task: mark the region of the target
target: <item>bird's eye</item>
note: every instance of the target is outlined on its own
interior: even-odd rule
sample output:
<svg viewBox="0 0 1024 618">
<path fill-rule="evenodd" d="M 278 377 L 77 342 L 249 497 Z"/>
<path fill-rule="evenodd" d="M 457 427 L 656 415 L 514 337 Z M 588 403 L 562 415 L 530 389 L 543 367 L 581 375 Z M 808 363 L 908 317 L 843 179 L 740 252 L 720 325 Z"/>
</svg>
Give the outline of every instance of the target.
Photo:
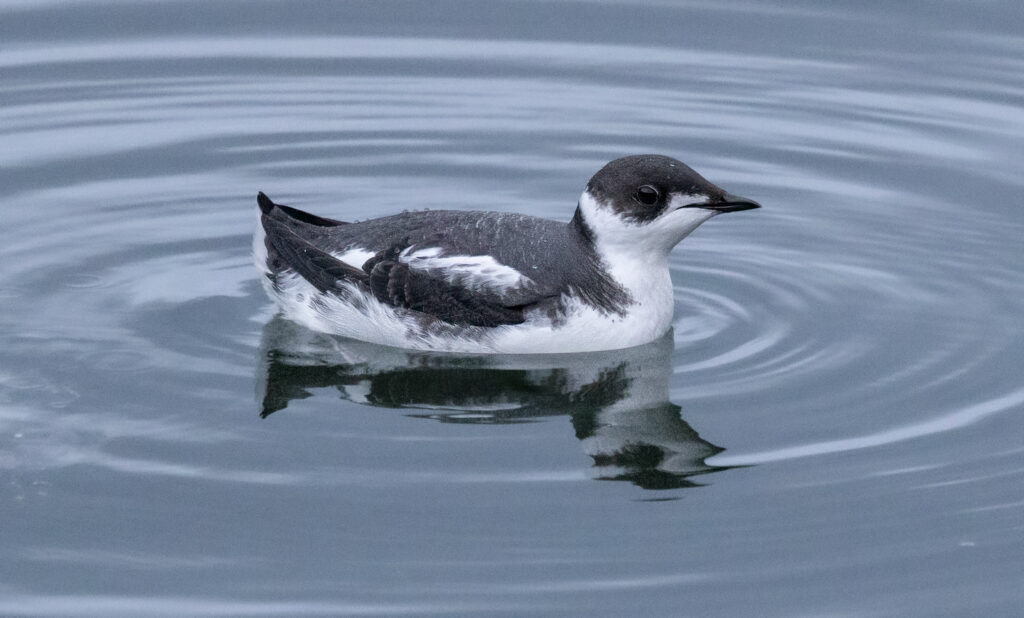
<svg viewBox="0 0 1024 618">
<path fill-rule="evenodd" d="M 652 205 L 658 202 L 660 195 L 659 191 L 655 188 L 649 185 L 643 185 L 637 189 L 634 198 L 639 202 L 646 205 Z"/>
</svg>

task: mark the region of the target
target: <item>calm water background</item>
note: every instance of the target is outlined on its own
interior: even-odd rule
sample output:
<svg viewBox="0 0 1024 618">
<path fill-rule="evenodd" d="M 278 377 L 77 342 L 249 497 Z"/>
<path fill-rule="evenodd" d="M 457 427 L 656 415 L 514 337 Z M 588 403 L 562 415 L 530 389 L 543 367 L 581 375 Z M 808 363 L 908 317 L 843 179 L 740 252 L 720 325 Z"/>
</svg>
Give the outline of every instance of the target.
<svg viewBox="0 0 1024 618">
<path fill-rule="evenodd" d="M 0 0 L 0 615 L 393 615 L 1014 616 L 1024 614 L 1024 208 L 1024 8 L 1016 1 L 867 3 L 769 2 L 27 2 Z M 582 357 L 480 359 L 409 354 L 316 336 L 275 317 L 249 257 L 256 191 L 333 218 L 362 218 L 422 207 L 507 210 L 567 219 L 587 178 L 607 160 L 637 151 L 674 154 L 729 190 L 761 200 L 764 210 L 716 218 L 683 243 L 672 256 L 678 316 L 671 337 L 638 350 Z"/>
</svg>

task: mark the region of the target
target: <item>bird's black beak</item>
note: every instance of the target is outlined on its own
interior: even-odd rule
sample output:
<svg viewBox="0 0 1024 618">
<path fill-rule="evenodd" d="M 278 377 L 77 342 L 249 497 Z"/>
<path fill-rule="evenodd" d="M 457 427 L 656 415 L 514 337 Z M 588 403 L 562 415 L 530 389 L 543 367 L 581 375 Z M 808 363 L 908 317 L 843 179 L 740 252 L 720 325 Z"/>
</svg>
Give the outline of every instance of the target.
<svg viewBox="0 0 1024 618">
<path fill-rule="evenodd" d="M 762 207 L 759 203 L 751 199 L 727 193 L 724 193 L 719 201 L 700 205 L 701 208 L 712 210 L 719 212 L 732 212 L 754 209 Z"/>
</svg>

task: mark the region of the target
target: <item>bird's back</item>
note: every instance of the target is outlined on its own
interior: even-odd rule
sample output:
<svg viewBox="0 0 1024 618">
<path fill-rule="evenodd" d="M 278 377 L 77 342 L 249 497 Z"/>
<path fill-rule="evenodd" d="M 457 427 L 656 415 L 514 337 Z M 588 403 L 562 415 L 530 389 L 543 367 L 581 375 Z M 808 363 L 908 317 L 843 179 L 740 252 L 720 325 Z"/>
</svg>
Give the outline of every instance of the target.
<svg viewBox="0 0 1024 618">
<path fill-rule="evenodd" d="M 499 262 L 523 272 L 540 270 L 549 260 L 556 259 L 570 241 L 567 224 L 547 219 L 512 213 L 440 210 L 406 212 L 390 216 L 337 226 L 321 228 L 317 230 L 332 253 L 343 253 L 357 248 L 376 253 L 397 245 L 413 247 L 417 250 L 440 248 L 447 255 L 474 256 L 489 255 Z"/>
</svg>

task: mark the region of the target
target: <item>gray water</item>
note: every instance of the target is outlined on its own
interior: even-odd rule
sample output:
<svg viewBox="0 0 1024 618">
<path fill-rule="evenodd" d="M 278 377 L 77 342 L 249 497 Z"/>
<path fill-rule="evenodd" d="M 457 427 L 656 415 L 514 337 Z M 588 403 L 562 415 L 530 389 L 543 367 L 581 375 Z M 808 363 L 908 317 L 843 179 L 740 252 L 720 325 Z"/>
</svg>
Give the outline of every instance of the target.
<svg viewBox="0 0 1024 618">
<path fill-rule="evenodd" d="M 1024 164 L 1024 9 L 1019 2 L 473 2 L 0 2 L 0 614 L 34 616 L 335 615 L 1024 616 L 1024 273 Z M 310 333 L 278 317 L 260 287 L 249 255 L 257 191 L 325 216 L 354 220 L 416 208 L 495 209 L 567 219 L 589 175 L 613 157 L 643 151 L 677 156 L 723 187 L 762 202 L 764 209 L 715 218 L 672 254 L 677 317 L 670 337 L 635 350 L 580 356 L 486 358 L 405 353 Z"/>
</svg>

